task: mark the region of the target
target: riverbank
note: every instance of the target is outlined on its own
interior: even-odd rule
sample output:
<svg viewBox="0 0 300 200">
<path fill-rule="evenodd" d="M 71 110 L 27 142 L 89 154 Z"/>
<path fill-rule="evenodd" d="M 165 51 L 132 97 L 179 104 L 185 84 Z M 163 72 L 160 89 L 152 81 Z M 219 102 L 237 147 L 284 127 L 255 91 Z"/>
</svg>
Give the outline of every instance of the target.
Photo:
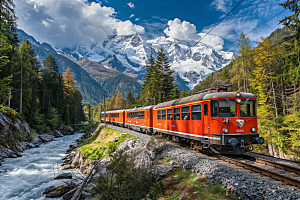
<svg viewBox="0 0 300 200">
<path fill-rule="evenodd" d="M 54 138 L 62 137 L 66 135 L 70 135 L 74 134 L 74 130 L 66 127 L 62 123 L 58 130 L 50 131 L 46 133 L 40 134 L 31 131 L 28 124 L 17 117 L 13 116 L 9 117 L 0 112 L 0 167 L 5 158 L 14 158 L 21 157 L 23 152 L 29 149 L 38 147 L 42 144 L 47 143 L 54 140 Z"/>
<path fill-rule="evenodd" d="M 12 158 L 6 158 L 2 166 L 0 166 L 1 173 L 0 174 L 1 178 L 0 187 L 0 199 L 20 200 L 39 199 L 45 199 L 44 189 L 52 185 L 57 186 L 63 184 L 62 180 L 58 180 L 52 179 L 59 174 L 59 166 L 62 162 L 62 158 L 66 155 L 65 153 L 70 145 L 76 145 L 76 142 L 83 134 L 77 131 L 75 134 L 57 138 L 53 141 L 48 143 L 44 143 L 39 146 L 39 148 L 34 148 L 24 151 L 22 157 Z M 81 177 L 81 175 L 75 170 L 68 170 L 74 174 Z"/>
</svg>

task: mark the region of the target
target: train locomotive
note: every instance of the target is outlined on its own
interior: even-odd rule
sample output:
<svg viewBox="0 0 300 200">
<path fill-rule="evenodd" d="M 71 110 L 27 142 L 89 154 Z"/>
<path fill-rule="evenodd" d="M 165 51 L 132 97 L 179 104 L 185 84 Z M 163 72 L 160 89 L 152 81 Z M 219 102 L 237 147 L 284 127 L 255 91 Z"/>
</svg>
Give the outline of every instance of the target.
<svg viewBox="0 0 300 200">
<path fill-rule="evenodd" d="M 227 92 L 227 90 L 233 84 L 215 85 L 206 92 L 150 106 L 139 107 L 131 109 L 112 111 L 107 111 L 105 119 L 102 111 L 101 121 L 103 121 L 136 130 L 144 133 L 161 135 L 171 140 L 189 144 L 194 148 L 202 150 L 207 150 L 221 154 L 230 154 L 239 155 L 244 153 L 253 149 L 253 144 L 264 144 L 264 138 L 259 136 L 257 129 L 256 102 L 256 98 L 252 93 L 234 92 Z"/>
</svg>

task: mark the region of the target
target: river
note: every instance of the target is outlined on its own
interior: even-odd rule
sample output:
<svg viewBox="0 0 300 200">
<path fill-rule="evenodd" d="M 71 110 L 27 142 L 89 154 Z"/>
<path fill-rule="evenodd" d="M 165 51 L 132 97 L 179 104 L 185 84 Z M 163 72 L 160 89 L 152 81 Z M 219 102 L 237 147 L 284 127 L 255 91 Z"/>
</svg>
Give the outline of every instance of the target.
<svg viewBox="0 0 300 200">
<path fill-rule="evenodd" d="M 27 150 L 24 151 L 22 157 L 5 159 L 5 161 L 0 168 L 0 200 L 21 200 L 42 199 L 46 199 L 43 193 L 44 189 L 52 185 L 57 186 L 64 184 L 61 180 L 53 180 L 54 176 L 58 174 L 58 164 L 61 163 L 66 151 L 70 144 L 75 144 L 75 140 L 79 138 L 83 134 L 77 132 L 73 135 L 69 135 L 59 138 L 55 138 L 55 141 L 40 145 L 40 147 Z M 77 170 L 72 171 L 78 175 L 79 175 Z"/>
</svg>

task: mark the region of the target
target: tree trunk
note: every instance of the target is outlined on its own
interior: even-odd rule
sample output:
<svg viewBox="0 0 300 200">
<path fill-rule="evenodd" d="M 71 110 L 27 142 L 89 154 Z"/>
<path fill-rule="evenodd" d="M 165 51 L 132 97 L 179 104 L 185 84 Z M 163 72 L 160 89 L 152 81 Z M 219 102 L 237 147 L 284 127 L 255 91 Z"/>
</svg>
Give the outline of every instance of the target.
<svg viewBox="0 0 300 200">
<path fill-rule="evenodd" d="M 282 88 L 281 94 L 282 92 L 282 102 L 283 112 L 284 116 L 286 114 L 285 110 L 285 106 L 284 95 L 284 88 L 283 83 L 281 88 Z"/>
<path fill-rule="evenodd" d="M 20 110 L 19 111 L 21 115 L 22 113 L 22 51 L 21 53 L 21 79 L 20 94 Z"/>
</svg>

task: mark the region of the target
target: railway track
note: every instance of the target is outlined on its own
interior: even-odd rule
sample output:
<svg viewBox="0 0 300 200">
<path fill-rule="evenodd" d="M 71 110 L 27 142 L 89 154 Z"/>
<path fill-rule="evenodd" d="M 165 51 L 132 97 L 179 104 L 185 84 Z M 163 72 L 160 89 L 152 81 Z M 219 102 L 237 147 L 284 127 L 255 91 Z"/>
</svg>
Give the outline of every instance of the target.
<svg viewBox="0 0 300 200">
<path fill-rule="evenodd" d="M 226 156 L 213 153 L 207 151 L 194 148 L 199 153 L 221 160 L 252 171 L 277 180 L 281 181 L 285 184 L 288 184 L 294 186 L 298 189 L 300 188 L 300 168 L 271 161 L 266 159 L 258 158 L 254 156 L 245 155 L 239 156 Z M 190 146 L 186 144 L 178 143 L 172 141 L 173 144 L 183 147 L 187 148 L 191 150 Z M 110 125 L 113 126 L 115 125 Z"/>
</svg>

